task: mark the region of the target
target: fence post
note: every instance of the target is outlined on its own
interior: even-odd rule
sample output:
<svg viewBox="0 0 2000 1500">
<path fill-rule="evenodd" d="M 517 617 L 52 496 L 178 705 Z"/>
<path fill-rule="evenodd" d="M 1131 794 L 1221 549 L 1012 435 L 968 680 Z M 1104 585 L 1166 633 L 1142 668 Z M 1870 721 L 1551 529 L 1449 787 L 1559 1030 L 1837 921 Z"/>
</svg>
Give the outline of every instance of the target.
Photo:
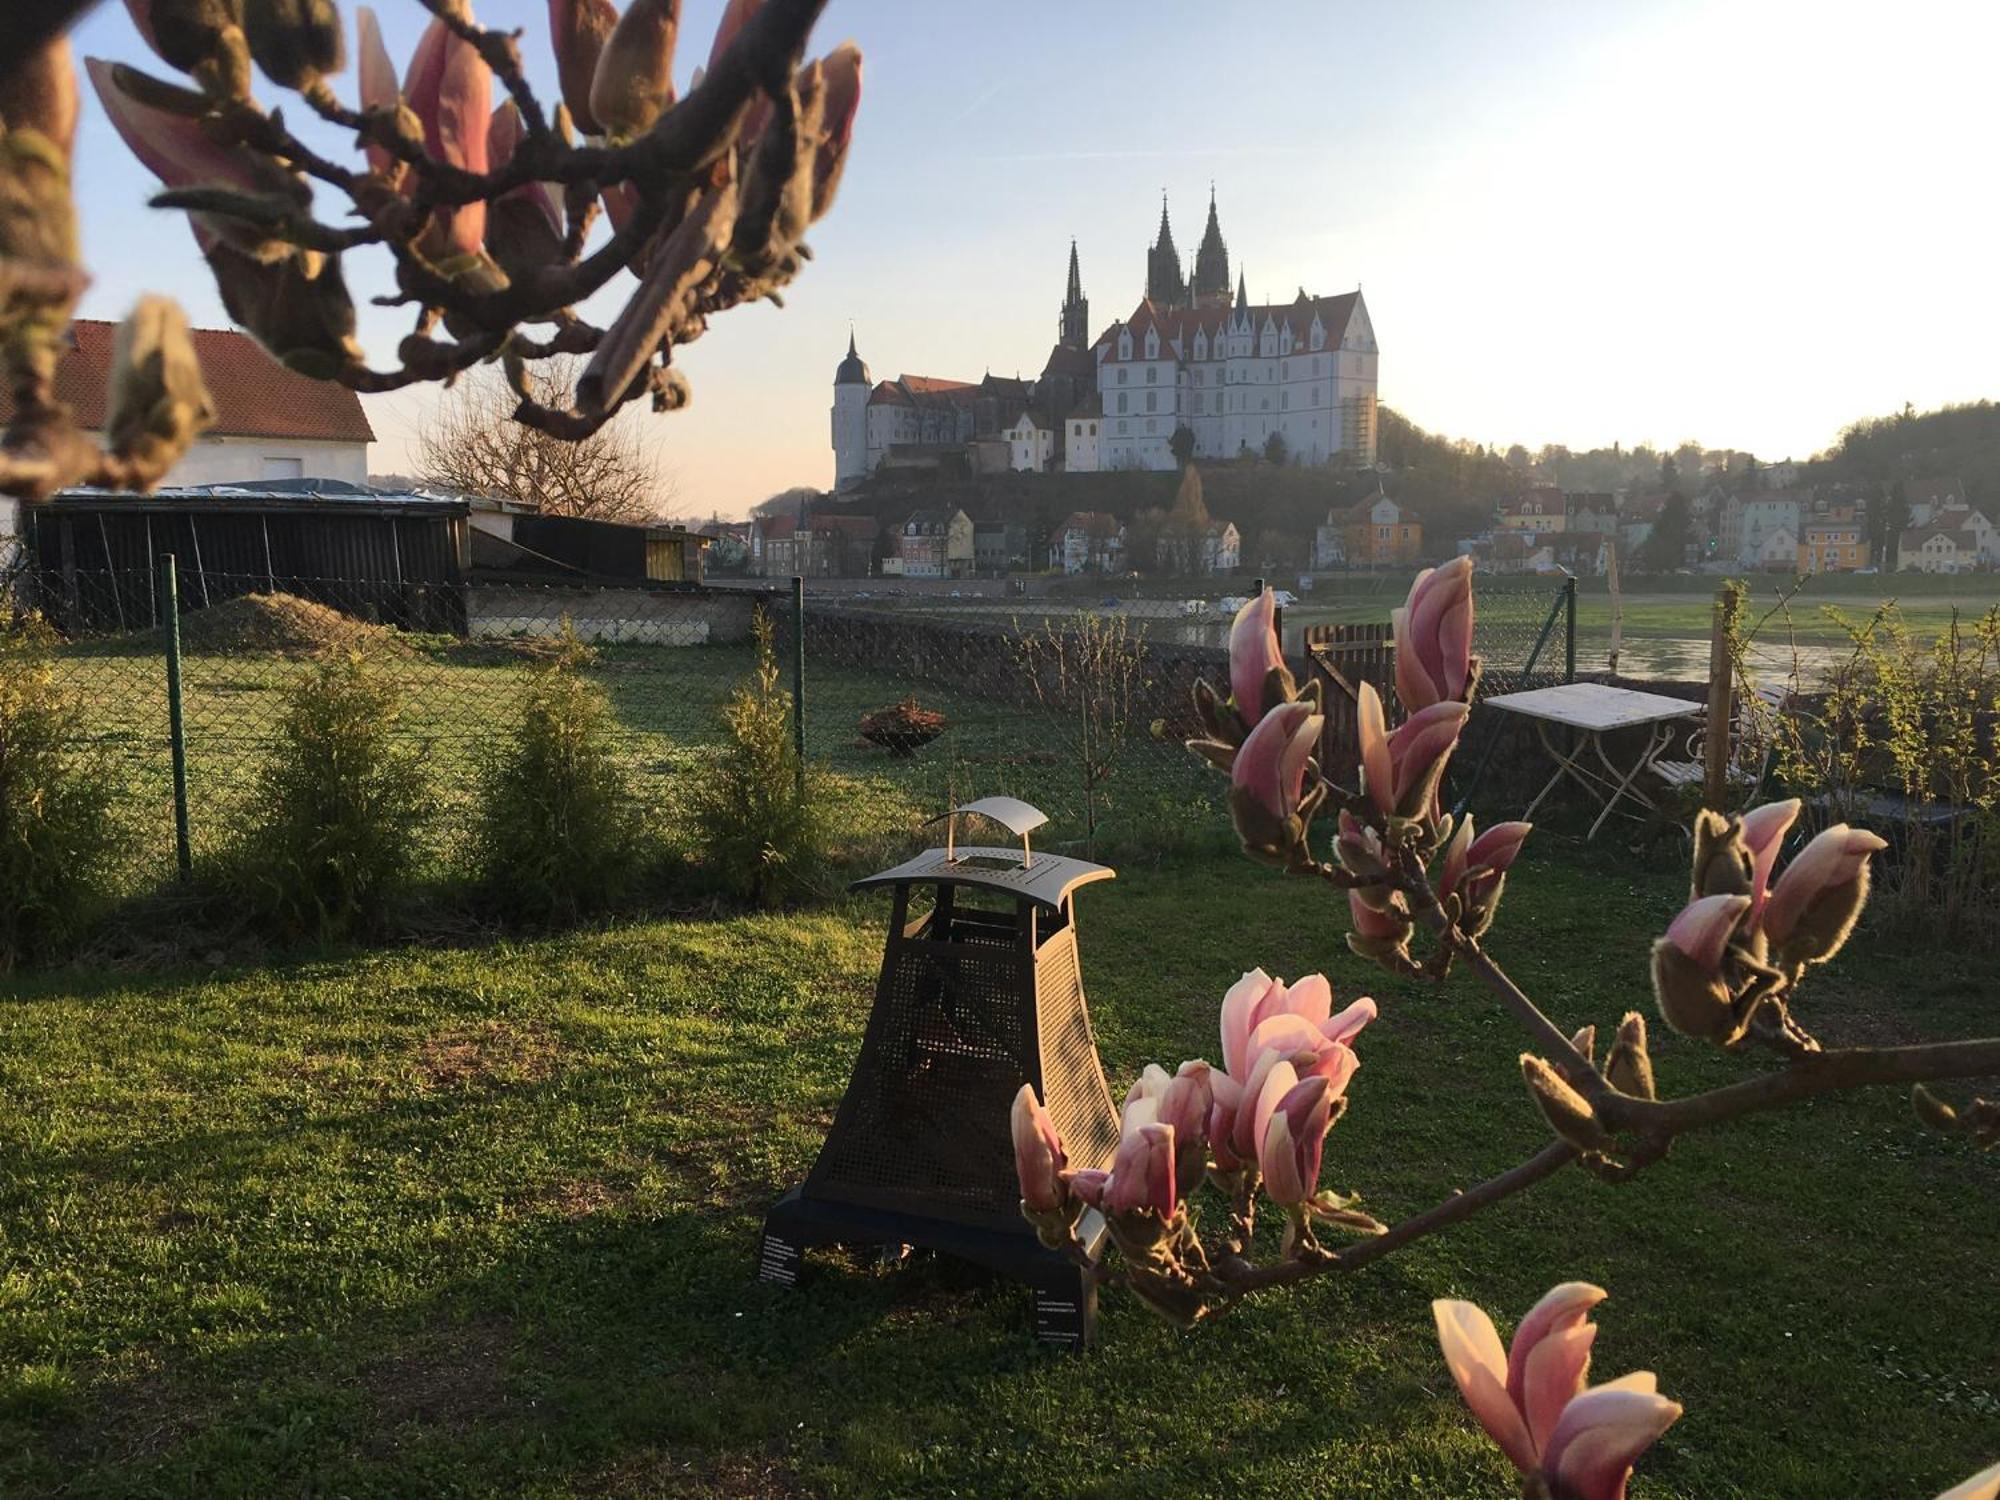
<svg viewBox="0 0 2000 1500">
<path fill-rule="evenodd" d="M 793 626 L 792 694 L 795 747 L 797 753 L 796 790 L 801 798 L 805 792 L 805 712 L 803 690 L 805 655 L 805 605 L 803 576 L 796 575 L 791 579 Z"/>
<path fill-rule="evenodd" d="M 1725 583 L 1717 594 L 1714 604 L 1705 729 L 1703 807 L 1723 811 L 1726 794 L 1733 722 L 1734 662 L 1730 647 L 1742 596 L 1734 581 Z"/>
<path fill-rule="evenodd" d="M 1564 683 L 1574 683 L 1576 674 L 1576 622 L 1577 578 L 1572 574 L 1567 577 L 1565 587 L 1565 652 Z"/>
<path fill-rule="evenodd" d="M 159 558 L 159 587 L 164 623 L 177 868 L 182 881 L 190 880 L 192 872 L 182 686 L 180 623 L 175 555 L 168 553 Z"/>
</svg>

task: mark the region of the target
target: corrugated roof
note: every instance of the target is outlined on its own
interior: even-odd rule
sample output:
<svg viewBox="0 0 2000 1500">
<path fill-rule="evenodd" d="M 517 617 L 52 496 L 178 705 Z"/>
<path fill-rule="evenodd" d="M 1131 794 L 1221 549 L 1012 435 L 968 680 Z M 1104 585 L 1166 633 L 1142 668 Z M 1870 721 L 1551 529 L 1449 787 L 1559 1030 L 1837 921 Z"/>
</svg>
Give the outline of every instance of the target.
<svg viewBox="0 0 2000 1500">
<path fill-rule="evenodd" d="M 217 409 L 209 435 L 269 437 L 313 441 L 369 443 L 376 437 L 355 392 L 332 382 L 314 380 L 282 366 L 248 335 L 229 329 L 195 329 L 192 336 L 203 375 Z M 78 319 L 71 326 L 71 347 L 57 366 L 56 395 L 74 410 L 78 423 L 87 430 L 103 431 L 106 427 L 109 383 L 117 326 L 101 320 Z M 12 419 L 12 401 L 0 390 L 0 421 Z"/>
</svg>

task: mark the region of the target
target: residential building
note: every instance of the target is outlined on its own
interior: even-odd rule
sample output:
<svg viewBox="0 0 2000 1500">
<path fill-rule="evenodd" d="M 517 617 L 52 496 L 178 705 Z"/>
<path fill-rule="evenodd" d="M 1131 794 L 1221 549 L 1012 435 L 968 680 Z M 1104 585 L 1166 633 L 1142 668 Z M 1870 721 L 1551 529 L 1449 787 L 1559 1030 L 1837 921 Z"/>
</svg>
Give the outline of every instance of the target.
<svg viewBox="0 0 2000 1500">
<path fill-rule="evenodd" d="M 1800 547 L 1798 532 L 1791 526 L 1782 525 L 1762 534 L 1759 540 L 1745 545 L 1745 550 L 1739 558 L 1741 565 L 1763 571 L 1792 571 L 1796 569 Z"/>
<path fill-rule="evenodd" d="M 1903 480 L 1903 495 L 1909 510 L 1909 525 L 1916 528 L 1929 527 L 1938 512 L 1963 508 L 1967 505 L 1962 481 L 1955 476 Z"/>
<path fill-rule="evenodd" d="M 1856 571 L 1869 565 L 1870 547 L 1861 521 L 1855 517 L 1851 508 L 1845 508 L 1846 515 L 1815 516 L 1804 523 L 1799 542 L 1797 568 L 1801 574 Z"/>
<path fill-rule="evenodd" d="M 913 512 L 899 530 L 903 577 L 908 578 L 960 578 L 969 576 L 976 562 L 974 523 L 963 510 L 930 509 Z"/>
<path fill-rule="evenodd" d="M 1619 515 L 1616 497 L 1608 492 L 1566 492 L 1563 497 L 1566 532 L 1598 536 L 1616 536 L 1619 524 Z"/>
<path fill-rule="evenodd" d="M 1795 548 L 1800 531 L 1802 513 L 1810 506 L 1810 493 L 1802 492 L 1752 490 L 1730 497 L 1723 508 L 1719 532 L 1722 556 L 1748 566 L 1763 566 L 1769 537 L 1780 530 L 1789 534 Z"/>
<path fill-rule="evenodd" d="M 1537 486 L 1526 490 L 1513 500 L 1502 502 L 1496 513 L 1496 524 L 1501 529 L 1539 534 L 1560 533 L 1567 527 L 1567 508 L 1563 492 L 1555 486 Z"/>
<path fill-rule="evenodd" d="M 1346 509 L 1330 509 L 1325 519 L 1315 530 L 1311 560 L 1311 568 L 1316 571 L 1342 568 L 1346 562 Z"/>
<path fill-rule="evenodd" d="M 1072 512 L 1058 528 L 1051 541 L 1050 566 L 1070 575 L 1089 573 L 1105 574 L 1118 571 L 1123 564 L 1125 535 L 1123 526 L 1112 516 L 1103 512 Z"/>
<path fill-rule="evenodd" d="M 1068 415 L 1065 441 L 1065 467 L 1075 472 L 1097 472 L 1100 468 L 1100 424 L 1102 413 L 1102 398 L 1093 392 L 1084 397 Z"/>
<path fill-rule="evenodd" d="M 1344 514 L 1343 550 L 1348 567 L 1369 567 L 1411 564 L 1420 558 L 1423 546 L 1423 526 L 1416 513 L 1394 501 L 1378 490 L 1374 495 L 1357 503 Z"/>
<path fill-rule="evenodd" d="M 1240 564 L 1240 535 L 1235 525 L 1228 522 L 1211 522 L 1197 535 L 1162 534 L 1155 543 L 1155 564 L 1164 571 L 1173 573 L 1213 575 L 1234 572 Z"/>
<path fill-rule="evenodd" d="M 2000 565 L 2000 532 L 1981 511 L 1955 503 L 1948 508 L 1934 509 L 1927 524 L 1915 525 L 1901 533 L 1898 541 L 1897 570 L 1955 574 Z"/>
<path fill-rule="evenodd" d="M 873 572 L 873 555 L 879 524 L 875 517 L 838 514 L 811 514 L 803 505 L 797 515 L 759 516 L 750 522 L 749 571 L 764 577 L 867 577 Z"/>
<path fill-rule="evenodd" d="M 1007 447 L 1007 468 L 1017 472 L 1044 472 L 1052 467 L 1060 424 L 1045 427 L 1032 408 L 1024 405 L 1000 434 Z"/>
<path fill-rule="evenodd" d="M 356 486 L 366 486 L 373 430 L 354 391 L 333 382 L 311 379 L 280 364 L 250 337 L 233 329 L 192 329 L 193 343 L 214 408 L 214 420 L 162 479 L 161 488 L 215 486 L 262 480 L 334 480 Z M 79 427 L 98 443 L 104 444 L 116 324 L 80 318 L 72 324 L 55 375 L 55 395 L 72 409 Z M 0 391 L 0 429 L 12 417 L 12 401 Z"/>
<path fill-rule="evenodd" d="M 1028 546 L 1026 526 L 1019 522 L 979 522 L 974 525 L 974 565 L 981 575 L 1006 573 L 1010 569 L 1026 566 Z"/>
</svg>

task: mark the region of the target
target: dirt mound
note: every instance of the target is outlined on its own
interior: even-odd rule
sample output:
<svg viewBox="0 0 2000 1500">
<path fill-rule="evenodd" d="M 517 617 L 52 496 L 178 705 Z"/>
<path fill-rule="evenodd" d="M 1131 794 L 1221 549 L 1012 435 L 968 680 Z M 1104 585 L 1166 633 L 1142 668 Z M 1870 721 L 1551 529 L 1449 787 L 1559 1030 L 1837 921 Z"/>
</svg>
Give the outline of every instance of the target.
<svg viewBox="0 0 2000 1500">
<path fill-rule="evenodd" d="M 354 650 L 408 654 L 393 629 L 354 618 L 330 607 L 286 592 L 245 594 L 203 609 L 187 611 L 182 618 L 182 643 L 189 651 L 220 654 L 273 653 L 290 656 L 309 656 L 331 651 Z"/>
</svg>

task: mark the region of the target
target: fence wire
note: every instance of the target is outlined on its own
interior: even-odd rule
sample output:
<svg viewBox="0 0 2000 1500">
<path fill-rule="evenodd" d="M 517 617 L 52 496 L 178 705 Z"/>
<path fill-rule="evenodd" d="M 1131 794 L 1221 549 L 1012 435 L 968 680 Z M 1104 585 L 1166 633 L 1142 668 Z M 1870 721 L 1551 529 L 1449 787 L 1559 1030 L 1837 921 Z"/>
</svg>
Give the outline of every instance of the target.
<svg viewBox="0 0 2000 1500">
<path fill-rule="evenodd" d="M 243 835 L 242 812 L 260 766 L 278 752 L 287 701 L 328 653 L 360 652 L 399 691 L 394 736 L 420 750 L 438 813 L 422 837 L 435 873 L 458 869 L 474 824 L 482 767 L 519 713 L 526 677 L 570 629 L 593 649 L 584 670 L 613 706 L 619 753 L 645 802 L 670 830 L 687 782 L 727 742 L 721 708 L 754 667 L 753 620 L 768 611 L 788 688 L 796 645 L 803 639 L 803 742 L 848 830 L 910 835 L 951 804 L 998 792 L 1029 800 L 1052 819 L 1037 843 L 1109 855 L 1226 841 L 1220 780 L 1186 752 L 1195 679 L 1226 682 L 1227 601 L 1193 611 L 1173 600 L 1060 607 L 1029 599 L 896 601 L 810 594 L 800 635 L 788 591 L 681 586 L 584 588 L 481 581 L 438 586 L 185 571 L 178 576 L 181 688 L 191 844 L 197 861 Z M 129 888 L 161 886 L 175 876 L 175 822 L 167 667 L 169 619 L 158 574 L 24 570 L 0 575 L 0 621 L 37 614 L 57 632 L 52 664 L 86 744 L 116 773 Z M 1560 680 L 1567 645 L 1556 588 L 1482 588 L 1477 640 L 1489 693 L 1534 680 Z M 1383 618 L 1401 595 L 1361 593 L 1289 614 L 1286 642 L 1302 676 L 1301 628 L 1319 609 Z M 863 720 L 906 704 L 926 714 Z"/>
</svg>

